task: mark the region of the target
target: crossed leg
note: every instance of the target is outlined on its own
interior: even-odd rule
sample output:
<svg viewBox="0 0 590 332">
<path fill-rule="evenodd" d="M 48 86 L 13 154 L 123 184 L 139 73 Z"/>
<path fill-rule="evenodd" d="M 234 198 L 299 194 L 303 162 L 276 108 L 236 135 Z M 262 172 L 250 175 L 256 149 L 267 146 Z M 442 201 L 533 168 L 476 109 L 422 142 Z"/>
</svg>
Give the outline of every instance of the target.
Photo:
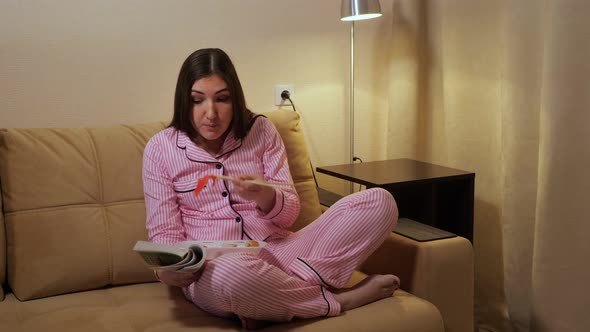
<svg viewBox="0 0 590 332">
<path fill-rule="evenodd" d="M 210 262 L 198 282 L 190 286 L 185 293 L 193 302 L 203 309 L 219 316 L 239 316 L 245 329 L 259 328 L 263 321 L 290 321 L 293 317 L 308 318 L 339 315 L 341 311 L 352 309 L 392 295 L 399 286 L 399 279 L 393 275 L 373 275 L 351 288 L 343 288 L 355 268 L 379 246 L 391 231 L 397 220 L 397 208 L 390 194 L 380 189 L 372 189 L 346 197 L 303 230 L 287 238 L 271 242 L 259 257 L 246 254 L 224 255 Z"/>
<path fill-rule="evenodd" d="M 399 288 L 400 282 L 398 277 L 393 275 L 371 275 L 353 287 L 349 288 L 331 291 L 335 299 L 340 303 L 342 311 L 346 311 L 392 296 L 395 291 Z M 243 329 L 248 330 L 254 330 L 266 327 L 271 323 L 268 321 L 260 320 L 243 316 L 239 316 Z"/>
</svg>

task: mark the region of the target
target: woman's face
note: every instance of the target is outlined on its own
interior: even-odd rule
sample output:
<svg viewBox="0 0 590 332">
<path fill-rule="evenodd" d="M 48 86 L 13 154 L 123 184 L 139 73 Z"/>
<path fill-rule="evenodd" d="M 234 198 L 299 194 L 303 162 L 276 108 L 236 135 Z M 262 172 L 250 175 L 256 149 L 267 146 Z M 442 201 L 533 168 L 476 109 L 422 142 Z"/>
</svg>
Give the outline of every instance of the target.
<svg viewBox="0 0 590 332">
<path fill-rule="evenodd" d="M 220 149 L 232 120 L 233 109 L 232 108 L 232 100 L 226 83 L 222 78 L 217 75 L 211 75 L 198 80 L 193 84 L 191 94 L 193 105 L 192 115 L 193 125 L 199 134 L 204 139 L 203 143 L 215 150 Z"/>
</svg>

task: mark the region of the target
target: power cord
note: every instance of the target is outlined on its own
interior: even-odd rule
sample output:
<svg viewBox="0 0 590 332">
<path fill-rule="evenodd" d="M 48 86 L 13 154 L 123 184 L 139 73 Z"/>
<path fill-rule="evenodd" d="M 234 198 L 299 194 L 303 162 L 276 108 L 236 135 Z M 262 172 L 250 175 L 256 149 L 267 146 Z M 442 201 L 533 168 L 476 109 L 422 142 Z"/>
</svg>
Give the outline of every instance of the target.
<svg viewBox="0 0 590 332">
<path fill-rule="evenodd" d="M 281 98 L 284 100 L 289 100 L 294 111 L 297 112 L 294 104 L 290 97 L 290 92 L 287 90 L 283 90 L 281 93 Z"/>
<path fill-rule="evenodd" d="M 281 93 L 281 98 L 284 100 L 289 100 L 294 111 L 297 112 L 296 109 L 294 102 L 291 100 L 290 96 L 290 92 L 287 90 L 283 90 Z M 320 188 L 319 187 L 315 174 L 313 166 L 310 159 L 310 166 L 316 187 L 316 188 Z M 353 156 L 353 162 L 358 161 L 362 162 L 363 164 L 363 160 L 359 157 Z M 363 190 L 362 189 L 362 185 L 360 183 L 359 185 L 359 191 Z"/>
<path fill-rule="evenodd" d="M 292 106 L 294 111 L 297 113 L 295 106 L 293 102 L 290 97 L 290 92 L 287 90 L 283 90 L 281 93 L 281 98 L 284 100 L 289 100 Z M 313 178 L 317 189 L 318 187 L 319 189 L 318 181 L 317 181 L 314 169 L 310 158 L 309 162 L 312 173 Z"/>
</svg>

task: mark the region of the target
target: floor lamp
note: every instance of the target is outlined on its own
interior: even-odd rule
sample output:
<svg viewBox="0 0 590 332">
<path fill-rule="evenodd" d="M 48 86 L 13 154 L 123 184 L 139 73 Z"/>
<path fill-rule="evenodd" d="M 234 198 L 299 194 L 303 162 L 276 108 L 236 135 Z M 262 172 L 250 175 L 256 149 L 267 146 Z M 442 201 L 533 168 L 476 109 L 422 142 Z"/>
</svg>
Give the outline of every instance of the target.
<svg viewBox="0 0 590 332">
<path fill-rule="evenodd" d="M 350 163 L 353 164 L 356 159 L 354 155 L 354 21 L 370 19 L 382 16 L 379 0 L 341 0 L 341 21 L 350 21 L 350 93 L 349 110 L 350 132 L 349 136 L 350 142 Z M 350 192 L 353 193 L 353 183 L 350 181 Z"/>
</svg>

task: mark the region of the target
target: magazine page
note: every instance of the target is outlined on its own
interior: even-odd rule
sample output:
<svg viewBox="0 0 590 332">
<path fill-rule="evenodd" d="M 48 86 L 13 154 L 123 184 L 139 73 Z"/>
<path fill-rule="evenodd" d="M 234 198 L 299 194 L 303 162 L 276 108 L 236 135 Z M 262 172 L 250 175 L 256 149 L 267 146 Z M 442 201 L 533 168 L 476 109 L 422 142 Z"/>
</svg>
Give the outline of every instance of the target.
<svg viewBox="0 0 590 332">
<path fill-rule="evenodd" d="M 194 245 L 190 245 L 188 253 L 191 257 L 189 261 L 181 266 L 177 271 L 182 272 L 193 273 L 199 270 L 203 265 L 205 261 L 205 248 L 197 244 L 192 244 Z"/>
<path fill-rule="evenodd" d="M 231 240 L 229 241 L 186 241 L 180 242 L 174 245 L 169 245 L 146 241 L 138 241 L 133 249 L 141 256 L 145 264 L 151 269 L 194 273 L 200 269 L 206 260 L 210 260 L 227 253 L 246 252 L 256 255 L 266 244 L 265 242 L 252 240 Z"/>
<path fill-rule="evenodd" d="M 185 260 L 188 248 L 185 248 L 145 241 L 137 241 L 133 249 L 135 251 L 143 258 L 144 262 L 150 266 L 166 266 L 179 263 Z"/>
<path fill-rule="evenodd" d="M 193 245 L 197 245 L 203 247 L 205 254 L 205 259 L 210 260 L 227 253 L 245 252 L 249 253 L 256 254 L 267 244 L 263 241 L 249 240 L 239 240 L 219 241 L 215 241 L 187 241 L 179 242 L 176 246 L 187 248 Z"/>
<path fill-rule="evenodd" d="M 138 241 L 133 249 L 141 256 L 145 264 L 152 269 L 194 273 L 200 269 L 204 263 L 205 259 L 205 253 L 204 248 L 197 244 L 193 244 L 186 246 L 175 246 L 162 244 L 146 241 Z"/>
</svg>

